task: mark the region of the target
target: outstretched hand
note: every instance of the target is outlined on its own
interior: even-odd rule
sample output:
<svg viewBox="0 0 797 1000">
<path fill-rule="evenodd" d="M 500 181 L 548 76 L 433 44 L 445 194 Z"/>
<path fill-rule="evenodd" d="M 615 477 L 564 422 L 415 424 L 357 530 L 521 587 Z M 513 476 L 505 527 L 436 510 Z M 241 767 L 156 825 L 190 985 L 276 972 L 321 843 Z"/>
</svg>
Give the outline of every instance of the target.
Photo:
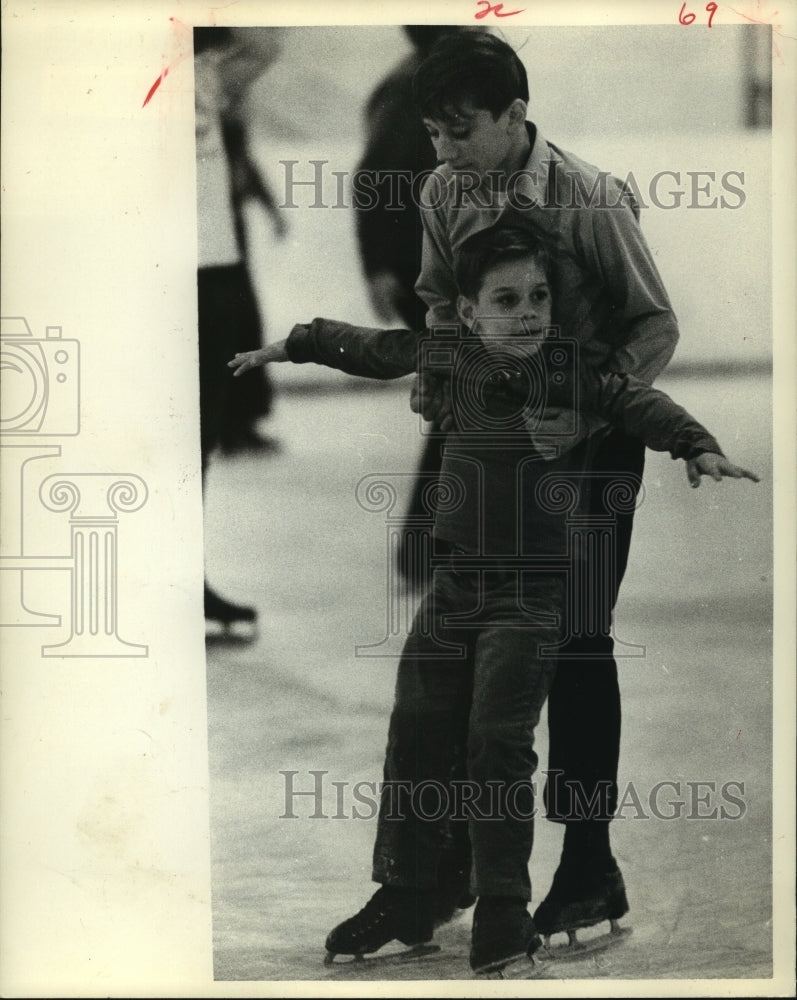
<svg viewBox="0 0 797 1000">
<path fill-rule="evenodd" d="M 236 377 L 254 368 L 273 362 L 285 362 L 289 360 L 286 348 L 286 341 L 282 340 L 261 349 L 236 354 L 234 358 L 226 366 L 235 369 L 233 373 Z"/>
<path fill-rule="evenodd" d="M 704 474 L 719 482 L 725 477 L 736 478 L 746 478 L 758 483 L 761 479 L 755 474 L 730 462 L 726 457 L 713 453 L 705 452 L 687 462 L 687 477 L 690 484 L 693 488 L 699 488 L 700 480 Z"/>
</svg>

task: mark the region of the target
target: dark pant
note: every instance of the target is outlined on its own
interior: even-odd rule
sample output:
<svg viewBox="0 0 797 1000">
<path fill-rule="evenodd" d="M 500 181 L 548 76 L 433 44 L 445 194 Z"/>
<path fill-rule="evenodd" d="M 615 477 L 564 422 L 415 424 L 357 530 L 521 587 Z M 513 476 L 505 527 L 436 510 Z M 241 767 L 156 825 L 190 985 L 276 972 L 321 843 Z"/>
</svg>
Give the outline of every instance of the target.
<svg viewBox="0 0 797 1000">
<path fill-rule="evenodd" d="M 240 414 L 245 411 L 251 420 L 258 412 L 266 413 L 270 404 L 270 383 L 264 383 L 262 367 L 233 385 L 233 374 L 226 364 L 236 352 L 258 348 L 261 344 L 259 311 L 251 280 L 244 264 L 198 268 L 198 320 L 201 448 L 203 472 L 210 454 L 218 444 L 221 433 L 231 414 Z"/>
<path fill-rule="evenodd" d="M 620 695 L 612 635 L 605 631 L 596 635 L 578 637 L 567 644 L 557 657 L 557 671 L 548 699 L 549 744 L 548 778 L 544 792 L 547 818 L 557 822 L 585 819 L 610 820 L 617 806 L 617 784 L 621 723 Z M 609 593 L 592 595 L 593 605 L 614 608 L 627 563 L 633 524 L 633 508 L 620 511 L 607 505 L 607 490 L 595 489 L 590 492 L 589 512 L 595 519 L 609 515 L 614 523 L 615 543 L 614 552 L 599 552 L 597 570 L 590 578 L 600 580 Z M 595 481 L 606 483 L 615 474 L 620 482 L 632 484 L 641 482 L 644 466 L 644 444 L 618 431 L 612 431 L 598 447 L 591 460 L 590 470 L 595 476 Z"/>
<path fill-rule="evenodd" d="M 530 899 L 529 862 L 533 839 L 533 795 L 530 781 L 538 763 L 533 747 L 534 730 L 555 674 L 555 659 L 543 651 L 560 637 L 565 585 L 559 578 L 528 575 L 519 598 L 516 573 L 461 571 L 449 568 L 435 571 L 431 590 L 421 603 L 399 665 L 394 707 L 391 715 L 373 867 L 374 880 L 388 885 L 436 888 L 442 855 L 466 828 L 472 849 L 471 891 L 476 895 L 511 895 Z"/>
<path fill-rule="evenodd" d="M 571 639 L 559 655 L 556 676 L 550 692 L 548 704 L 549 741 L 548 778 L 544 791 L 547 818 L 558 823 L 587 818 L 610 820 L 617 805 L 617 780 L 621 724 L 620 696 L 612 635 L 605 629 L 596 634 Z M 614 608 L 627 563 L 633 524 L 633 511 L 606 508 L 606 490 L 597 488 L 590 491 L 587 511 L 597 517 L 609 516 L 614 527 L 614 551 L 607 553 L 600 549 L 592 578 L 602 580 L 603 593 L 586 596 L 594 605 Z M 641 482 L 644 466 L 644 444 L 614 429 L 590 452 L 589 467 L 597 482 L 604 483 L 613 476 L 626 483 Z M 418 483 L 407 514 L 417 517 L 425 513 L 420 502 L 420 486 L 428 489 L 428 474 L 439 472 L 443 443 L 438 437 L 431 437 L 423 450 L 421 468 L 427 479 Z"/>
</svg>

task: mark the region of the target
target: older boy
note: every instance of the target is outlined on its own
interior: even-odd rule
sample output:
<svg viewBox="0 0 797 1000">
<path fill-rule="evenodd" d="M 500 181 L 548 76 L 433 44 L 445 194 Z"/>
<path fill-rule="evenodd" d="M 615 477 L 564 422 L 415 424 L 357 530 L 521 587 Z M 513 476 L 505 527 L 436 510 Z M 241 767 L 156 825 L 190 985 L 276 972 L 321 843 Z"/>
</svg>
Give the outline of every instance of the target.
<svg viewBox="0 0 797 1000">
<path fill-rule="evenodd" d="M 551 279 L 557 293 L 553 319 L 564 335 L 580 342 L 582 362 L 603 371 L 626 372 L 650 384 L 670 360 L 678 338 L 676 318 L 638 223 L 638 211 L 629 192 L 616 179 L 546 141 L 535 125 L 526 120 L 529 92 L 525 69 L 512 48 L 493 35 L 463 35 L 439 41 L 415 75 L 413 93 L 441 164 L 425 188 L 423 265 L 416 288 L 429 307 L 425 324 L 430 328 L 456 320 L 455 260 L 464 241 L 474 233 L 500 222 L 518 224 L 544 236 L 553 246 Z M 609 610 L 614 607 L 628 557 L 633 519 L 633 503 L 627 512 L 616 515 L 616 547 L 594 573 L 609 591 L 585 595 L 594 609 L 604 609 L 604 624 L 597 634 L 571 640 L 561 652 L 548 706 L 550 743 L 545 797 L 548 819 L 565 824 L 562 855 L 550 892 L 534 915 L 543 934 L 593 924 L 628 909 L 623 879 L 609 846 L 609 823 L 616 809 L 621 710 Z M 645 448 L 621 428 L 611 428 L 592 414 L 580 421 L 578 434 L 567 436 L 569 413 L 550 409 L 533 437 L 541 447 L 547 439 L 574 449 L 593 472 L 632 482 L 641 482 Z M 451 422 L 445 381 L 425 376 L 413 393 L 412 408 L 449 430 Z M 584 512 L 598 518 L 607 513 L 597 492 L 587 502 Z"/>
<path fill-rule="evenodd" d="M 529 231 L 494 228 L 476 234 L 463 245 L 458 264 L 458 313 L 467 332 L 455 363 L 454 383 L 465 410 L 446 443 L 442 477 L 461 491 L 462 504 L 437 513 L 434 529 L 438 569 L 418 611 L 400 661 L 385 763 L 384 782 L 373 861 L 373 879 L 383 884 L 362 911 L 333 930 L 326 941 L 330 954 L 368 954 L 394 939 L 412 945 L 432 939 L 446 841 L 454 828 L 467 822 L 473 853 L 470 888 L 476 898 L 470 964 L 477 973 L 495 971 L 541 946 L 527 903 L 531 896 L 529 865 L 533 836 L 534 730 L 557 668 L 550 650 L 561 636 L 567 608 L 565 580 L 569 563 L 566 511 L 550 499 L 551 491 L 579 481 L 584 459 L 574 448 L 553 459 L 535 445 L 529 433 L 538 418 L 531 388 L 545 368 L 537 362 L 551 331 L 552 301 L 546 250 Z M 550 403 L 572 398 L 575 380 L 584 407 L 634 432 L 654 448 L 687 459 L 692 482 L 704 475 L 757 478 L 726 460 L 711 435 L 668 397 L 630 376 L 579 370 L 577 360 L 565 380 L 542 388 Z M 367 377 L 394 378 L 417 369 L 419 334 L 404 330 L 369 330 L 316 319 L 308 326 L 296 326 L 287 340 L 231 360 L 237 375 L 268 361 L 316 362 Z M 465 784 L 451 779 L 459 758 L 467 761 Z M 435 815 L 440 799 L 450 804 L 446 814 Z M 467 785 L 466 800 L 456 798 Z"/>
</svg>

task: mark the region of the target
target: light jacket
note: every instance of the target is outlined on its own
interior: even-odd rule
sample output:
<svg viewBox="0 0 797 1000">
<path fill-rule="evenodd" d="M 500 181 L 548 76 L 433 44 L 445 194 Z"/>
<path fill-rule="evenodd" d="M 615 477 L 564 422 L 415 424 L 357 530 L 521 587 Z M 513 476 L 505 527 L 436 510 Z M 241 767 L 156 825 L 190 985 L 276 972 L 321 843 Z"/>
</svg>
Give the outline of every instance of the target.
<svg viewBox="0 0 797 1000">
<path fill-rule="evenodd" d="M 564 339 L 574 339 L 580 345 L 583 364 L 607 371 L 627 373 L 651 385 L 672 357 L 680 334 L 671 304 L 639 223 L 639 211 L 631 191 L 613 176 L 546 141 L 534 124 L 526 123 L 532 150 L 522 170 L 507 178 L 507 188 L 496 193 L 484 186 L 474 190 L 447 166 L 441 166 L 427 179 L 421 197 L 424 234 L 422 264 L 415 291 L 428 304 L 427 329 L 457 322 L 454 271 L 458 249 L 470 235 L 501 222 L 532 229 L 546 244 L 551 255 L 555 321 Z M 561 441 L 568 414 L 551 413 L 535 434 L 539 444 Z M 602 422 L 593 416 L 581 421 L 581 437 L 601 427 Z"/>
</svg>

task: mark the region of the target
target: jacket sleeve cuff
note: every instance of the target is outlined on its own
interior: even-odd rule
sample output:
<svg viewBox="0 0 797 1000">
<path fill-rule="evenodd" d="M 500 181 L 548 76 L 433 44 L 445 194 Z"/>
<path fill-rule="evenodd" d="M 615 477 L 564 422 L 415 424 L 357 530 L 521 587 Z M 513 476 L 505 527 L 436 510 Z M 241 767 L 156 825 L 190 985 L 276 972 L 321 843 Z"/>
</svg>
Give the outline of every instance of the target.
<svg viewBox="0 0 797 1000">
<path fill-rule="evenodd" d="M 311 347 L 310 324 L 295 324 L 286 340 L 285 346 L 288 357 L 291 362 L 297 364 L 308 363 L 313 360 Z"/>
<path fill-rule="evenodd" d="M 679 442 L 672 448 L 671 453 L 673 459 L 682 459 L 688 461 L 693 459 L 704 453 L 713 453 L 725 457 L 724 453 L 716 440 L 709 433 L 696 439 L 686 440 Z"/>
</svg>

